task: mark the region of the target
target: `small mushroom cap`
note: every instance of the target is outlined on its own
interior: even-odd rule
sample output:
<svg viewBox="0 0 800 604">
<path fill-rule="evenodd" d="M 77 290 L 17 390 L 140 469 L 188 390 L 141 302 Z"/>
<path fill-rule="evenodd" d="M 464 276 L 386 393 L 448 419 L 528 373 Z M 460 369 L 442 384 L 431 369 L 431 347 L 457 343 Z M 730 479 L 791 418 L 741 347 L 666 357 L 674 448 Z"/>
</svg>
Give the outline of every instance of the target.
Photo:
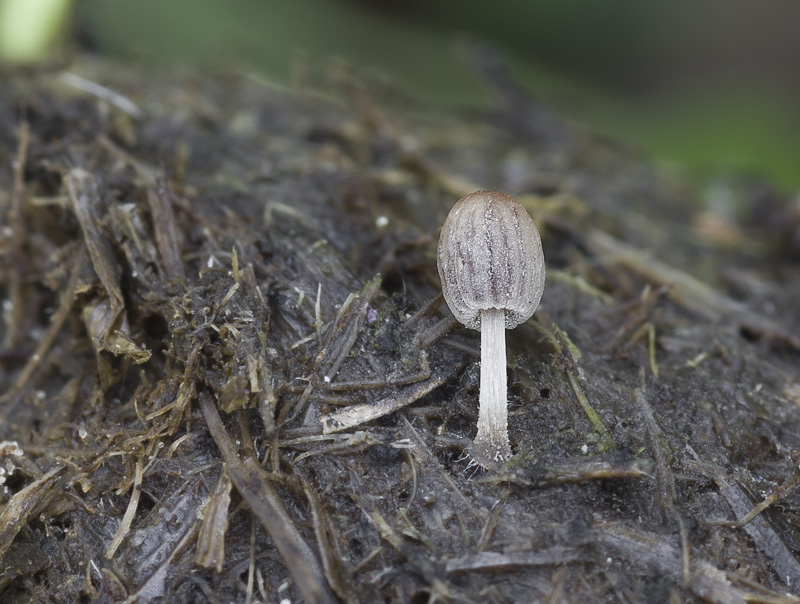
<svg viewBox="0 0 800 604">
<path fill-rule="evenodd" d="M 468 328 L 480 329 L 481 317 L 479 311 L 494 308 L 505 309 L 505 328 L 510 329 L 529 319 L 537 308 L 543 293 L 545 277 L 545 265 L 540 236 L 537 227 L 522 205 L 513 196 L 491 191 L 478 191 L 463 197 L 452 208 L 443 225 L 438 247 L 438 267 L 444 297 L 454 316 Z"/>
</svg>

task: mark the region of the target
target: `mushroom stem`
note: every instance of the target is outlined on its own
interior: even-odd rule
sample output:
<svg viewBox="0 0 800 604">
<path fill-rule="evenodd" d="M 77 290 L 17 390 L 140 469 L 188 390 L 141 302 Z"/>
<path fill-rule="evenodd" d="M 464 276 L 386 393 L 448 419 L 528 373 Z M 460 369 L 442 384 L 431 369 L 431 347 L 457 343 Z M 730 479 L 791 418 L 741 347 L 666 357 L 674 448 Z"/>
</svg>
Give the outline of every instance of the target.
<svg viewBox="0 0 800 604">
<path fill-rule="evenodd" d="M 507 432 L 507 376 L 506 371 L 505 310 L 492 308 L 480 311 L 481 323 L 481 363 L 478 429 L 474 443 L 478 452 L 491 461 L 499 462 L 508 460 L 512 455 Z"/>
</svg>

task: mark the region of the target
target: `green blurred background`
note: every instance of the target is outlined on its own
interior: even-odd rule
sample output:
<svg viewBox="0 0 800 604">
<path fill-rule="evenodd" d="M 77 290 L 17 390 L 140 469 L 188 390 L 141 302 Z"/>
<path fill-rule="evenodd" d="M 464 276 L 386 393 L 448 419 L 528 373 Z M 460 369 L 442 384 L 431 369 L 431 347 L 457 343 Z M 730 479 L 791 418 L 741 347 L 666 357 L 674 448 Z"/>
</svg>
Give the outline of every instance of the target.
<svg viewBox="0 0 800 604">
<path fill-rule="evenodd" d="M 800 57 L 800 2 L 793 0 L 674 0 L 665 3 L 640 0 L 479 1 L 456 0 L 69 0 L 0 0 L 0 52 L 6 61 L 64 60 L 76 52 L 91 52 L 152 65 L 189 64 L 258 74 L 282 84 L 302 73 L 322 73 L 331 58 L 344 59 L 373 76 L 382 77 L 414 96 L 440 105 L 477 106 L 492 100 L 470 69 L 463 50 L 471 40 L 489 43 L 508 58 L 514 75 L 529 92 L 588 129 L 619 139 L 646 153 L 680 166 L 688 175 L 702 181 L 725 175 L 767 180 L 788 193 L 800 188 Z"/>
</svg>

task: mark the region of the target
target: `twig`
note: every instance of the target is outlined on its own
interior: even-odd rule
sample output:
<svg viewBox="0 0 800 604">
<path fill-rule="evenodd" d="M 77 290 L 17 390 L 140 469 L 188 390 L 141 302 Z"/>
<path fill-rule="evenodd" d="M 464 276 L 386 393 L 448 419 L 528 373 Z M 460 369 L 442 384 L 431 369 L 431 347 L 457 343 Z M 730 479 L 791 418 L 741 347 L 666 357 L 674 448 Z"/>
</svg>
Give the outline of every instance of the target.
<svg viewBox="0 0 800 604">
<path fill-rule="evenodd" d="M 128 533 L 136 512 L 141 492 L 141 487 L 143 476 L 143 457 L 137 459 L 131 496 L 128 506 L 121 522 L 110 544 L 105 553 L 106 560 L 111 560 L 125 537 Z"/>
<path fill-rule="evenodd" d="M 51 470 L 12 496 L 0 512 L 0 562 L 18 533 L 27 523 L 29 519 L 38 515 L 60 491 L 59 485 L 63 484 L 67 478 L 64 474 L 65 466 L 60 466 Z"/>
<path fill-rule="evenodd" d="M 136 158 L 119 147 L 105 135 L 101 135 L 98 140 L 99 144 L 112 154 L 134 168 L 145 189 L 146 197 L 150 211 L 154 237 L 161 262 L 161 269 L 166 278 L 179 278 L 184 276 L 183 264 L 180 252 L 180 245 L 181 241 L 166 178 L 157 176 L 156 170 L 145 165 Z"/>
<path fill-rule="evenodd" d="M 537 488 L 596 480 L 623 479 L 628 478 L 643 478 L 651 475 L 653 468 L 653 461 L 644 457 L 621 461 L 604 459 L 600 460 L 583 460 L 546 465 L 542 467 L 543 473 L 534 480 L 525 479 L 521 474 L 506 473 L 496 474 L 477 479 L 476 482 L 487 482 L 496 483 L 509 482 Z"/>
<path fill-rule="evenodd" d="M 430 347 L 435 342 L 446 334 L 459 324 L 457 319 L 454 316 L 450 315 L 435 324 L 424 332 L 419 333 L 417 337 L 419 340 L 419 347 L 424 350 Z"/>
<path fill-rule="evenodd" d="M 226 472 L 222 471 L 213 487 L 203 508 L 201 525 L 198 537 L 195 556 L 195 563 L 205 568 L 215 568 L 217 573 L 221 573 L 225 556 L 224 542 L 229 522 L 230 493 L 232 485 L 229 477 Z"/>
<path fill-rule="evenodd" d="M 275 545 L 292 577 L 304 601 L 325 604 L 335 604 L 336 600 L 325 580 L 325 576 L 317 558 L 303 538 L 285 508 L 277 492 L 272 486 L 268 477 L 253 458 L 240 459 L 233 442 L 224 427 L 210 395 L 201 392 L 200 405 L 203 416 L 225 462 L 227 471 L 234 485 L 264 527 Z"/>
<path fill-rule="evenodd" d="M 29 358 L 7 393 L 0 398 L 0 403 L 11 401 L 8 408 L 0 411 L 0 424 L 4 423 L 14 409 L 18 395 L 25 387 L 30 378 L 43 361 L 54 342 L 64 323 L 69 316 L 75 302 L 75 289 L 78 282 L 80 273 L 85 261 L 85 256 L 82 251 L 76 258 L 72 268 L 68 282 L 61 292 L 58 307 L 50 318 L 50 324 L 38 344 L 34 352 Z"/>
<path fill-rule="evenodd" d="M 174 212 L 166 179 L 162 176 L 154 183 L 147 182 L 146 187 L 146 195 L 151 214 L 155 241 L 157 246 L 162 263 L 164 272 L 167 278 L 180 278 L 184 276 L 183 265 L 180 253 L 180 245 L 179 231 Z M 140 170 L 141 175 L 147 174 Z M 138 162 L 134 165 L 138 168 Z"/>
<path fill-rule="evenodd" d="M 553 575 L 551 582 L 551 590 L 543 601 L 543 604 L 558 604 L 564 601 L 563 597 L 565 589 L 566 581 L 567 567 L 560 567 Z"/>
<path fill-rule="evenodd" d="M 748 513 L 738 520 L 724 523 L 727 526 L 738 528 L 747 524 L 777 501 L 786 497 L 797 489 L 800 484 L 800 473 L 796 472 L 784 483 L 775 487 L 769 495 L 759 503 L 752 507 Z"/>
<path fill-rule="evenodd" d="M 757 547 L 770 559 L 773 570 L 789 585 L 795 586 L 800 585 L 800 564 L 776 532 L 763 516 L 757 515 L 741 527 L 751 537 Z M 708 463 L 695 462 L 690 460 L 686 464 L 696 469 L 700 473 L 717 483 L 720 493 L 731 509 L 734 515 L 738 517 L 745 517 L 753 506 L 749 497 L 735 482 L 731 482 L 723 469 Z"/>
<path fill-rule="evenodd" d="M 445 567 L 446 572 L 451 573 L 481 571 L 495 571 L 501 569 L 529 566 L 556 566 L 571 562 L 587 560 L 588 556 L 577 549 L 560 546 L 554 546 L 549 548 L 532 551 L 517 551 L 505 553 L 489 552 L 481 552 L 477 554 L 450 559 L 446 562 Z"/>
<path fill-rule="evenodd" d="M 502 509 L 500 505 L 500 500 L 497 500 L 493 506 L 483 526 L 477 547 L 477 552 L 479 553 L 484 551 L 490 543 L 499 519 Z"/>
<path fill-rule="evenodd" d="M 444 300 L 443 294 L 440 294 L 423 304 L 421 308 L 417 311 L 403 323 L 402 328 L 404 331 L 409 329 L 417 323 L 422 318 L 430 314 L 431 316 L 439 308 Z"/>
<path fill-rule="evenodd" d="M 600 527 L 595 533 L 598 543 L 614 551 L 615 556 L 622 558 L 625 562 L 654 575 L 664 575 L 677 582 L 682 579 L 683 573 L 681 558 L 678 551 L 662 535 L 631 529 L 615 523 L 609 523 Z M 690 579 L 686 587 L 697 597 L 705 601 L 722 604 L 746 604 L 746 602 L 771 602 L 787 604 L 800 602 L 798 598 L 791 596 L 784 596 L 772 592 L 771 597 L 742 590 L 734 585 L 716 565 L 695 556 L 690 571 Z"/>
<path fill-rule="evenodd" d="M 294 405 L 284 407 L 278 420 L 278 424 L 282 424 L 295 418 L 303 411 L 320 378 L 325 383 L 330 383 L 334 378 L 344 360 L 349 353 L 357 338 L 365 319 L 367 307 L 379 290 L 382 278 L 378 275 L 364 286 L 358 295 L 351 293 L 342 305 L 330 328 L 327 341 L 316 358 L 314 374 L 300 397 Z"/>
<path fill-rule="evenodd" d="M 65 178 L 67 189 L 73 205 L 73 210 L 80 225 L 93 267 L 110 300 L 112 317 L 118 316 L 125 304 L 119 283 L 120 270 L 115 260 L 115 255 L 107 236 L 100 228 L 97 213 L 101 198 L 97 179 L 89 172 L 80 168 L 73 168 Z"/>
<path fill-rule="evenodd" d="M 580 405 L 593 427 L 600 437 L 598 448 L 600 452 L 615 448 L 616 442 L 603 423 L 589 402 L 580 384 L 579 377 L 581 371 L 578 364 L 582 354 L 566 333 L 553 322 L 551 318 L 547 317 L 543 319 L 544 314 L 540 312 L 540 328 L 559 354 L 567 361 L 564 371 Z"/>
<path fill-rule="evenodd" d="M 328 434 L 349 429 L 384 416 L 409 405 L 432 391 L 454 377 L 464 364 L 457 364 L 443 367 L 435 371 L 429 379 L 406 388 L 395 395 L 390 396 L 375 403 L 369 403 L 350 406 L 321 416 L 319 420 L 323 428 L 323 434 Z"/>
<path fill-rule="evenodd" d="M 408 375 L 395 376 L 391 376 L 385 379 L 330 383 L 326 385 L 326 390 L 334 391 L 375 390 L 408 385 L 428 379 L 432 373 L 427 359 L 427 355 L 423 349 L 420 354 L 420 370 L 416 373 Z"/>
<path fill-rule="evenodd" d="M 688 583 L 690 576 L 690 545 L 688 539 L 688 535 L 683 522 L 675 506 L 676 495 L 673 472 L 671 467 L 673 458 L 665 437 L 655 418 L 654 414 L 645 394 L 645 377 L 643 367 L 640 371 L 640 387 L 633 391 L 634 402 L 643 421 L 655 462 L 656 468 L 657 498 L 659 506 L 665 516 L 673 519 L 677 523 L 681 543 L 682 565 L 682 571 L 684 583 Z"/>
<path fill-rule="evenodd" d="M 311 484 L 296 468 L 292 465 L 293 474 L 299 479 L 311 511 L 311 517 L 315 535 L 326 579 L 336 595 L 346 602 L 352 603 L 353 588 L 342 567 L 342 554 L 336 546 L 339 540 L 336 534 L 328 535 L 329 530 L 333 531 L 333 525 L 328 517 L 316 491 Z"/>
<path fill-rule="evenodd" d="M 483 519 L 483 514 L 479 512 L 466 496 L 462 492 L 455 483 L 449 473 L 445 471 L 438 459 L 429 448 L 412 424 L 402 413 L 400 417 L 408 432 L 415 443 L 413 450 L 417 456 L 422 457 L 422 465 L 435 467 L 442 480 L 447 483 L 450 488 L 458 497 L 467 510 L 471 513 L 474 518 Z M 460 515 L 458 515 L 459 522 L 462 526 L 462 534 L 465 544 L 468 544 L 467 534 L 463 527 Z"/>
<path fill-rule="evenodd" d="M 657 260 L 645 251 L 628 245 L 598 230 L 590 231 L 586 239 L 587 245 L 592 252 L 607 263 L 625 267 L 653 284 L 669 286 L 667 294 L 673 301 L 699 315 L 715 321 L 727 319 L 741 327 L 745 327 L 769 339 L 783 343 L 796 350 L 800 350 L 800 338 L 781 325 L 752 311 L 748 307 L 721 294 L 691 275 Z"/>
<path fill-rule="evenodd" d="M 143 111 L 134 103 L 126 97 L 101 85 L 69 72 L 62 72 L 59 77 L 63 82 L 78 89 L 93 95 L 110 103 L 126 113 L 137 119 L 143 119 L 145 116 Z"/>
</svg>

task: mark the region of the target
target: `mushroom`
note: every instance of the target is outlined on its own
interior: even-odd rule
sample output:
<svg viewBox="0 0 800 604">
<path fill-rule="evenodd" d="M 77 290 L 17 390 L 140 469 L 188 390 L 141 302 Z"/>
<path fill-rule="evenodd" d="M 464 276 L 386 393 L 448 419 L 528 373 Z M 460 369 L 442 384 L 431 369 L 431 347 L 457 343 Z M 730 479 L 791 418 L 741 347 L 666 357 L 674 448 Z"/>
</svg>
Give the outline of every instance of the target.
<svg viewBox="0 0 800 604">
<path fill-rule="evenodd" d="M 537 227 L 522 205 L 514 197 L 495 191 L 477 191 L 462 198 L 453 206 L 444 223 L 438 245 L 438 268 L 445 300 L 456 319 L 467 327 L 481 331 L 481 369 L 477 434 L 474 443 L 475 459 L 484 465 L 507 461 L 512 456 L 507 431 L 507 387 L 505 329 L 512 329 L 532 316 L 541 300 L 545 281 L 545 265 L 540 236 Z"/>
</svg>

